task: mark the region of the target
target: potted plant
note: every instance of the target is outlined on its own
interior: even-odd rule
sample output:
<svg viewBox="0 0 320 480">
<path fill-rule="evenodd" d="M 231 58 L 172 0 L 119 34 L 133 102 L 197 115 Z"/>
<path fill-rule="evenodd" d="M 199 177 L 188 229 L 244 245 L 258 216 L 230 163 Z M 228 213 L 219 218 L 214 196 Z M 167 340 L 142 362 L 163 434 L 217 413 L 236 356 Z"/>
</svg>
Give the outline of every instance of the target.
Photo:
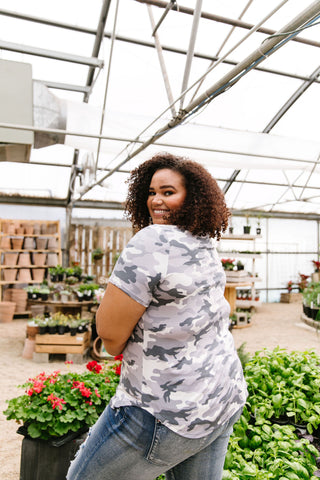
<svg viewBox="0 0 320 480">
<path fill-rule="evenodd" d="M 55 317 L 49 317 L 47 321 L 48 331 L 49 334 L 56 334 L 57 332 L 57 327 L 58 323 Z"/>
<path fill-rule="evenodd" d="M 55 477 L 61 479 L 65 478 L 71 461 L 77 449 L 84 440 L 86 435 L 85 433 L 97 420 L 114 394 L 119 381 L 121 362 L 117 361 L 112 365 L 100 364 L 95 361 L 90 361 L 87 365 L 86 371 L 82 373 L 69 372 L 62 375 L 59 371 L 47 375 L 44 371 L 21 386 L 25 392 L 21 395 L 8 401 L 8 407 L 4 413 L 8 420 L 14 420 L 22 425 L 17 432 L 24 436 L 22 444 L 20 468 L 20 478 L 35 478 L 39 479 L 52 478 L 49 473 L 54 471 Z"/>
<path fill-rule="evenodd" d="M 94 262 L 95 262 L 102 259 L 104 254 L 104 252 L 101 247 L 97 247 L 97 248 L 93 250 L 91 255 L 93 263 Z"/>
<path fill-rule="evenodd" d="M 78 288 L 77 291 L 78 299 L 79 297 L 78 292 L 83 295 L 83 300 L 87 301 L 91 301 L 93 298 L 95 290 L 97 290 L 99 289 L 99 285 L 94 283 L 83 283 L 85 284 L 81 284 Z"/>
<path fill-rule="evenodd" d="M 69 327 L 71 336 L 75 336 L 78 330 L 78 327 L 80 323 L 80 320 L 76 318 L 72 317 L 68 322 Z"/>
<path fill-rule="evenodd" d="M 302 293 L 304 291 L 308 284 L 308 278 L 311 276 L 299 273 L 299 277 L 300 277 L 299 281 L 297 285 L 300 293 Z"/>
<path fill-rule="evenodd" d="M 240 271 L 240 270 L 244 270 L 244 264 L 239 260 L 238 259 L 236 266 L 237 266 L 237 270 Z"/>
<path fill-rule="evenodd" d="M 58 264 L 57 266 L 49 268 L 49 272 L 51 280 L 51 281 L 55 282 L 59 281 L 63 281 L 65 273 L 65 268 Z"/>
<path fill-rule="evenodd" d="M 62 303 L 68 303 L 66 302 L 70 301 L 71 291 L 66 289 L 65 289 L 61 291 L 60 292 L 60 299 Z"/>
<path fill-rule="evenodd" d="M 39 333 L 41 335 L 46 334 L 48 331 L 48 319 L 41 316 L 38 316 L 34 318 L 35 323 L 38 325 Z"/>
<path fill-rule="evenodd" d="M 261 231 L 260 220 L 260 216 L 258 216 L 257 226 L 256 229 L 256 233 L 257 235 L 261 235 Z"/>
<path fill-rule="evenodd" d="M 249 217 L 250 216 L 246 215 L 246 225 L 243 226 L 243 233 L 246 234 L 250 234 L 251 228 L 249 221 Z"/>
<path fill-rule="evenodd" d="M 314 273 L 312 273 L 312 281 L 315 282 L 319 282 L 320 280 L 320 261 L 314 260 L 312 260 L 312 261 L 314 268 Z"/>
<path fill-rule="evenodd" d="M 228 258 L 226 259 L 221 259 L 222 265 L 224 269 L 225 270 L 230 271 L 234 270 L 235 264 L 235 259 Z"/>
<path fill-rule="evenodd" d="M 24 289 L 27 293 L 27 296 L 29 300 L 35 300 L 39 298 L 39 287 L 35 286 L 29 286 L 24 288 Z"/>
<path fill-rule="evenodd" d="M 48 300 L 50 292 L 50 289 L 48 287 L 44 286 L 43 286 L 39 289 L 39 293 L 41 300 L 45 301 Z"/>
</svg>

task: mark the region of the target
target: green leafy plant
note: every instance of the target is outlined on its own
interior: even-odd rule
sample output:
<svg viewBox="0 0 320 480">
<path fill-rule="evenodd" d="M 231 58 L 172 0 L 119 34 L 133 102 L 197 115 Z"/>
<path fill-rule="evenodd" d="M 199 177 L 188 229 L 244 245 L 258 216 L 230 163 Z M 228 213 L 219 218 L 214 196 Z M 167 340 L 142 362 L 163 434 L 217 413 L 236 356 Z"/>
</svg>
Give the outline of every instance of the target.
<svg viewBox="0 0 320 480">
<path fill-rule="evenodd" d="M 91 255 L 92 259 L 94 262 L 103 258 L 104 252 L 102 248 L 99 247 L 93 250 Z"/>
<path fill-rule="evenodd" d="M 66 269 L 60 265 L 58 263 L 58 265 L 54 267 L 50 267 L 49 270 L 50 275 L 63 275 L 65 273 Z"/>
<path fill-rule="evenodd" d="M 245 350 L 246 342 L 244 342 L 237 348 L 237 352 L 243 368 L 245 367 L 245 366 L 249 361 L 251 357 L 251 355 L 247 352 L 245 352 Z"/>
<path fill-rule="evenodd" d="M 244 362 L 244 372 L 248 387 L 249 396 L 240 419 L 235 425 L 229 444 L 224 467 L 223 480 L 245 480 L 249 479 L 266 480 L 299 480 L 303 479 L 314 480 L 318 479 L 317 460 L 319 453 L 319 448 L 315 434 L 320 424 L 320 380 L 319 376 L 320 364 L 320 357 L 311 351 L 299 352 L 289 352 L 278 347 L 271 351 L 266 349 L 253 354 L 248 362 Z"/>
<path fill-rule="evenodd" d="M 42 373 L 20 386 L 25 389 L 25 394 L 7 401 L 9 407 L 3 412 L 8 420 L 14 420 L 24 424 L 28 435 L 33 438 L 37 438 L 46 440 L 64 435 L 71 431 L 75 432 L 94 424 L 114 394 L 119 381 L 119 377 L 121 366 L 121 359 L 119 355 L 115 364 L 110 366 L 99 364 L 95 361 L 89 362 L 85 373 L 68 373 L 62 374 L 58 371 L 48 375 Z"/>
<path fill-rule="evenodd" d="M 224 269 L 229 271 L 234 270 L 235 264 L 235 259 L 228 258 L 226 259 L 221 259 L 222 265 Z"/>
</svg>

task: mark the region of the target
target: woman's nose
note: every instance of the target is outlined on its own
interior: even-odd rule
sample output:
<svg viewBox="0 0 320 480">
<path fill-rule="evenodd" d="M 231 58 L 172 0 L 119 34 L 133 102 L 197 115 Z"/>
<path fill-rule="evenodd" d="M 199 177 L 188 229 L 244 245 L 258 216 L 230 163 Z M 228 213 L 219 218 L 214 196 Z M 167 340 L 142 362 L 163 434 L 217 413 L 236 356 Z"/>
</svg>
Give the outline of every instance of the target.
<svg viewBox="0 0 320 480">
<path fill-rule="evenodd" d="M 152 203 L 156 205 L 161 204 L 162 202 L 162 198 L 158 195 L 154 195 L 152 199 Z"/>
</svg>

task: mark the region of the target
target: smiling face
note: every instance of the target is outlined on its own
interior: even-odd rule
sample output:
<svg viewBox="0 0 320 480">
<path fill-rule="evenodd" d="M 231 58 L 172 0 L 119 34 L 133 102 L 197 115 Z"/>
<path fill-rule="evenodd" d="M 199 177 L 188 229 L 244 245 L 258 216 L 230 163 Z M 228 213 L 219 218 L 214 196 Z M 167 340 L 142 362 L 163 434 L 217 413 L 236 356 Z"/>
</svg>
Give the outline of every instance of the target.
<svg viewBox="0 0 320 480">
<path fill-rule="evenodd" d="M 170 169 L 162 169 L 155 172 L 150 182 L 147 205 L 153 224 L 168 224 L 167 218 L 170 212 L 172 212 L 178 209 L 183 205 L 187 192 L 185 185 L 184 177 L 179 173 Z"/>
</svg>

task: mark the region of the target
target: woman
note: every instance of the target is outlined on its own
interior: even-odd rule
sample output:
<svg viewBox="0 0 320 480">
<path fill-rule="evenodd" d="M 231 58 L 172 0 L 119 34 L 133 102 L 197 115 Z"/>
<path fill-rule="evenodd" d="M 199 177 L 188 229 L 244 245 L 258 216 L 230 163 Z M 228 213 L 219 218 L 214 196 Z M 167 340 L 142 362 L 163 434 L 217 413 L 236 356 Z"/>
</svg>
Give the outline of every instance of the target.
<svg viewBox="0 0 320 480">
<path fill-rule="evenodd" d="M 223 195 L 216 182 L 205 168 L 194 162 L 168 154 L 158 154 L 135 169 L 130 176 L 126 209 L 134 227 L 138 231 L 130 241 L 117 262 L 97 314 L 97 328 L 107 350 L 111 355 L 123 354 L 121 379 L 115 395 L 97 422 L 69 471 L 68 480 L 152 480 L 165 471 L 168 480 L 221 480 L 226 451 L 233 424 L 240 416 L 247 394 L 241 366 L 229 329 L 229 306 L 224 297 L 225 276 L 214 246 L 214 238 L 218 239 L 227 228 L 229 214 Z"/>
</svg>

